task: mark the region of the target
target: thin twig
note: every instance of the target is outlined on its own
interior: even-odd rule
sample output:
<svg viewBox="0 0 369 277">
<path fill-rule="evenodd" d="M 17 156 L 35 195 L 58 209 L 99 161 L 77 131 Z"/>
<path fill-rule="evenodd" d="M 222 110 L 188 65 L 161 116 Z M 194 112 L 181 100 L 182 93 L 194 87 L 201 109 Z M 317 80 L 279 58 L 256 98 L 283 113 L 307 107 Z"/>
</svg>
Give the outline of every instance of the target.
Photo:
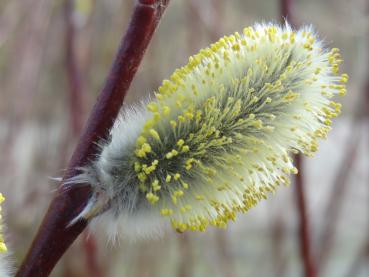
<svg viewBox="0 0 369 277">
<path fill-rule="evenodd" d="M 295 196 L 297 208 L 299 216 L 299 239 L 300 253 L 303 261 L 304 267 L 304 275 L 307 277 L 312 277 L 316 276 L 316 270 L 311 251 L 311 239 L 309 221 L 307 213 L 306 201 L 305 196 L 305 186 L 304 182 L 302 156 L 299 154 L 295 156 L 295 163 L 297 168 L 300 172 L 296 175 L 295 182 Z"/>
<path fill-rule="evenodd" d="M 177 274 L 178 277 L 188 277 L 193 276 L 193 269 L 194 265 L 192 246 L 191 240 L 188 234 L 186 233 L 182 233 L 184 234 L 179 235 L 178 240 L 180 248 L 180 251 L 181 257 L 179 261 L 178 269 Z"/>
<path fill-rule="evenodd" d="M 216 244 L 215 244 L 219 266 L 219 268 L 218 269 L 222 276 L 232 277 L 236 276 L 233 257 L 232 258 L 232 253 L 230 253 L 230 248 L 229 246 L 230 242 L 227 236 L 226 230 L 216 230 L 215 235 Z"/>
<path fill-rule="evenodd" d="M 275 214 L 270 230 L 271 228 L 272 250 L 272 254 L 274 265 L 274 276 L 276 277 L 285 276 L 286 269 L 287 265 L 287 259 L 285 254 L 283 250 L 283 245 L 285 241 L 285 234 L 286 232 L 284 219 L 280 211 L 276 216 Z"/>
<path fill-rule="evenodd" d="M 296 26 L 295 18 L 294 18 L 292 10 L 293 10 L 294 0 L 280 0 L 280 12 L 283 20 L 287 19 L 286 20 L 293 26 Z"/>
<path fill-rule="evenodd" d="M 71 159 L 65 175 L 64 180 L 76 174 L 77 168 L 84 165 L 96 155 L 99 150 L 96 143 L 99 139 L 106 139 L 113 123 L 118 114 L 127 91 L 153 34 L 162 15 L 170 0 L 140 0 L 136 4 L 127 32 L 123 39 L 104 87 L 91 113 L 83 133 Z M 82 220 L 67 228 L 69 223 L 85 206 L 89 198 L 91 190 L 88 184 L 84 186 L 72 187 L 62 183 L 52 201 L 30 249 L 16 276 L 47 276 L 63 254 L 86 226 L 87 222 Z"/>
<path fill-rule="evenodd" d="M 316 276 L 316 268 L 311 249 L 311 243 L 310 224 L 309 219 L 307 214 L 306 199 L 305 187 L 303 169 L 303 158 L 300 153 L 295 156 L 296 167 L 298 170 L 298 174 L 295 179 L 295 198 L 297 207 L 299 222 L 299 244 L 300 252 L 302 259 L 304 267 L 304 275 L 307 277 L 312 277 Z M 294 27 L 298 26 L 296 22 L 292 12 L 293 8 L 294 0 L 280 0 L 281 11 L 281 15 L 283 19 L 287 19 L 290 24 Z"/>
<path fill-rule="evenodd" d="M 82 235 L 83 243 L 83 247 L 86 257 L 86 264 L 88 276 L 93 277 L 102 277 L 104 276 L 102 272 L 102 270 L 98 262 L 97 255 L 97 246 L 95 237 L 88 233 L 88 229 L 87 231 L 86 229 Z"/>
</svg>

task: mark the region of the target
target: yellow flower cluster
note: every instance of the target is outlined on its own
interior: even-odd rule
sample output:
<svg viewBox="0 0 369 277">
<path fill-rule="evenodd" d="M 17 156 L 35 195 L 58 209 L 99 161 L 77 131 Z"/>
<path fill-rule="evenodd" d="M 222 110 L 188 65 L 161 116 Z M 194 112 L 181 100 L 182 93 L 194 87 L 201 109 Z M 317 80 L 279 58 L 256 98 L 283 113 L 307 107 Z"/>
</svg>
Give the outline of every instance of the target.
<svg viewBox="0 0 369 277">
<path fill-rule="evenodd" d="M 179 231 L 192 230 L 204 231 L 208 224 L 224 228 L 229 220 L 235 220 L 237 212 L 245 212 L 276 189 L 280 184 L 289 184 L 289 174 L 297 173 L 289 154 L 300 152 L 310 156 L 318 149 L 318 138 L 325 138 L 330 129 L 331 119 L 339 114 L 341 105 L 331 100 L 334 95 L 344 95 L 346 91 L 347 74 L 338 75 L 342 60 L 337 48 L 326 50 L 309 27 L 294 32 L 289 26 L 281 27 L 270 24 L 245 28 L 242 34 L 227 36 L 190 58 L 187 65 L 175 71 L 169 80 L 165 80 L 156 94 L 156 99 L 146 106 L 151 116 L 146 121 L 142 130 L 136 141 L 134 168 L 141 192 L 161 215 L 169 218 L 174 228 Z"/>
</svg>

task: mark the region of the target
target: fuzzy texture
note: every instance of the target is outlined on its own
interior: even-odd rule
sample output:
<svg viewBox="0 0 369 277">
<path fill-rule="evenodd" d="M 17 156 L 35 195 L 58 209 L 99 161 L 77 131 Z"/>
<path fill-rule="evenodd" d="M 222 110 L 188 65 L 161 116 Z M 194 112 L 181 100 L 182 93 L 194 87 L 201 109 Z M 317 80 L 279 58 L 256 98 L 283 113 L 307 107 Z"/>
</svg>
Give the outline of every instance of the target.
<svg viewBox="0 0 369 277">
<path fill-rule="evenodd" d="M 348 74 L 338 75 L 340 60 L 339 49 L 326 50 L 309 26 L 294 32 L 288 24 L 283 27 L 271 24 L 258 24 L 244 29 L 243 34 L 238 33 L 221 39 L 189 59 L 189 63 L 174 72 L 170 79 L 165 81 L 155 94 L 155 99 L 146 105 L 124 111 L 112 129 L 110 140 L 101 143 L 101 153 L 94 162 L 81 169 L 81 174 L 71 179 L 72 183 L 88 182 L 93 188 L 91 200 L 79 217 L 91 218 L 104 212 L 118 231 L 122 225 L 126 229 L 140 230 L 140 234 L 148 235 L 163 222 L 170 222 L 176 231 L 195 230 L 204 231 L 208 225 L 224 227 L 229 220 L 235 220 L 237 212 L 245 212 L 276 189 L 280 184 L 289 184 L 289 175 L 297 172 L 290 157 L 290 152 L 311 156 L 318 148 L 318 138 L 325 138 L 330 129 L 331 119 L 340 112 L 340 104 L 330 100 L 336 94 L 344 95 Z"/>
</svg>

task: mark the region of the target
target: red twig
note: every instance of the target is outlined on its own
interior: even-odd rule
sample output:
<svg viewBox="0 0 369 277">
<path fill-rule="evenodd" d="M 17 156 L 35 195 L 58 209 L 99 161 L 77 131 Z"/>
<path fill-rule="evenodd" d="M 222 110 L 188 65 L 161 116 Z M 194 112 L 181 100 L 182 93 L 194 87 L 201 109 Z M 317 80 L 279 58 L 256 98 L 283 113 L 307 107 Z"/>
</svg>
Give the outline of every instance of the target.
<svg viewBox="0 0 369 277">
<path fill-rule="evenodd" d="M 296 25 L 295 19 L 294 19 L 292 11 L 293 10 L 294 0 L 280 0 L 280 11 L 282 18 L 287 20 L 292 26 Z"/>
<path fill-rule="evenodd" d="M 287 261 L 286 256 L 283 250 L 283 245 L 285 241 L 285 234 L 286 232 L 285 227 L 285 223 L 283 218 L 279 212 L 275 217 L 271 225 L 272 253 L 274 265 L 274 276 L 285 276 L 286 269 L 287 265 Z"/>
<path fill-rule="evenodd" d="M 97 261 L 97 247 L 95 238 L 89 234 L 88 235 L 87 229 L 83 234 L 83 245 L 84 251 L 86 255 L 86 260 L 88 276 L 93 277 L 102 277 L 104 276 L 98 262 Z"/>
<path fill-rule="evenodd" d="M 295 156 L 295 162 L 299 172 L 295 179 L 295 194 L 296 204 L 298 209 L 299 219 L 299 237 L 300 253 L 303 261 L 304 267 L 304 275 L 307 277 L 316 277 L 316 270 L 311 251 L 311 241 L 309 221 L 307 214 L 306 202 L 305 201 L 304 182 L 302 158 L 300 154 Z"/>
<path fill-rule="evenodd" d="M 312 277 L 316 276 L 316 266 L 313 257 L 311 249 L 311 241 L 310 226 L 309 219 L 307 214 L 306 199 L 304 188 L 305 188 L 303 170 L 303 165 L 302 167 L 303 159 L 301 154 L 295 155 L 295 160 L 296 166 L 299 172 L 295 179 L 295 196 L 298 213 L 299 221 L 299 246 L 302 259 L 304 267 L 304 275 L 307 277 Z M 293 0 L 280 0 L 281 12 L 281 16 L 289 22 L 293 27 L 297 25 L 293 16 L 292 9 L 294 2 Z"/>
<path fill-rule="evenodd" d="M 229 245 L 230 242 L 225 231 L 226 230 L 216 230 L 215 236 L 216 242 L 215 247 L 216 245 L 216 251 L 218 255 L 218 261 L 219 265 L 218 269 L 222 276 L 233 277 L 237 276 L 236 275 L 235 269 Z"/>
<path fill-rule="evenodd" d="M 180 247 L 181 255 L 181 256 L 178 267 L 178 271 L 176 276 L 181 277 L 188 277 L 193 276 L 193 267 L 194 263 L 192 249 L 191 244 L 191 240 L 188 234 L 184 232 L 184 234 L 179 235 L 178 239 Z"/>
<path fill-rule="evenodd" d="M 95 142 L 100 139 L 106 139 L 109 131 L 120 109 L 124 98 L 154 31 L 166 7 L 170 0 L 140 0 L 136 4 L 127 32 L 122 41 L 105 85 L 91 113 L 85 128 L 68 166 L 64 179 L 68 178 L 77 173 L 77 168 L 84 165 L 98 153 L 98 148 Z M 66 227 L 69 223 L 83 208 L 87 202 L 91 192 L 89 185 L 78 187 L 71 187 L 62 183 L 53 199 L 29 251 L 16 276 L 47 276 L 63 254 L 86 226 L 87 222 L 82 220 L 70 227 Z"/>
</svg>

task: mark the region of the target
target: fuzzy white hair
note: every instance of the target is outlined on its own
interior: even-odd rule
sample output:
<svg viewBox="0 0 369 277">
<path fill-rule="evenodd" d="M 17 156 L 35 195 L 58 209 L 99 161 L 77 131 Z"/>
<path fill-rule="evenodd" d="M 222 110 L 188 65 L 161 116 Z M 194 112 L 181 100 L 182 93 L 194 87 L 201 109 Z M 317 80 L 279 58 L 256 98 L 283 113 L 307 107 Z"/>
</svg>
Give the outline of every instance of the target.
<svg viewBox="0 0 369 277">
<path fill-rule="evenodd" d="M 325 49 L 310 26 L 295 31 L 287 24 L 283 27 L 271 24 L 257 24 L 244 29 L 243 34 L 238 33 L 221 39 L 189 59 L 189 63 L 175 72 L 158 90 L 153 101 L 145 105 L 123 111 L 112 129 L 110 138 L 106 141 L 98 142 L 101 146 L 101 154 L 91 163 L 82 168 L 81 174 L 72 178 L 69 183 L 91 183 L 93 192 L 89 203 L 76 220 L 82 217 L 89 219 L 99 216 L 113 237 L 121 231 L 131 237 L 146 237 L 160 232 L 161 226 L 168 222 L 178 231 L 193 230 L 203 231 L 209 224 L 224 228 L 229 220 L 234 220 L 237 212 L 245 212 L 279 186 L 289 182 L 289 175 L 297 172 L 290 157 L 291 152 L 300 152 L 309 156 L 318 149 L 318 138 L 325 138 L 330 129 L 331 119 L 340 113 L 340 104 L 330 100 L 335 94 L 343 95 L 346 90 L 347 74 L 338 75 L 339 65 L 342 61 L 338 49 Z"/>
</svg>

